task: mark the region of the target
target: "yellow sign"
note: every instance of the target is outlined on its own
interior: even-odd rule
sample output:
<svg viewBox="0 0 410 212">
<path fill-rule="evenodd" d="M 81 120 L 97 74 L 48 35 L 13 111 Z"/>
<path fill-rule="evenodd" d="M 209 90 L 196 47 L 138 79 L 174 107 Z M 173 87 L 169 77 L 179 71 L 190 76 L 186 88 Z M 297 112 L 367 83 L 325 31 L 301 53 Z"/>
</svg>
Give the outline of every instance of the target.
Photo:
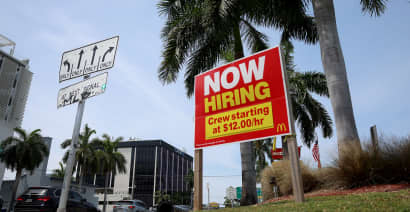
<svg viewBox="0 0 410 212">
<path fill-rule="evenodd" d="M 238 109 L 220 113 L 206 117 L 205 123 L 206 135 L 206 139 L 217 138 L 230 135 L 234 135 L 246 132 L 250 132 L 260 130 L 271 128 L 275 128 L 274 127 L 272 112 L 272 106 L 271 102 L 263 103 Z"/>
</svg>

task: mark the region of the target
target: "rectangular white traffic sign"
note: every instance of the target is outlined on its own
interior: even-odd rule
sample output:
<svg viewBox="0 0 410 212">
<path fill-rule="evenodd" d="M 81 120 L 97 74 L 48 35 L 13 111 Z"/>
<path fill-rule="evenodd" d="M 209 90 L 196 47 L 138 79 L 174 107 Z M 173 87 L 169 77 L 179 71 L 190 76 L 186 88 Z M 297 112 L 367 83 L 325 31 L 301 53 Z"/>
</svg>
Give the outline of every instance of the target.
<svg viewBox="0 0 410 212">
<path fill-rule="evenodd" d="M 226 191 L 226 197 L 231 200 L 236 198 L 236 191 L 234 187 L 231 186 L 227 188 Z"/>
<path fill-rule="evenodd" d="M 116 36 L 111 38 L 91 44 L 72 50 L 63 53 L 61 62 L 60 66 L 59 77 L 59 82 L 90 74 L 96 72 L 111 68 L 113 67 L 118 44 L 119 36 Z"/>
<path fill-rule="evenodd" d="M 57 108 L 63 107 L 72 104 L 81 100 L 95 96 L 104 93 L 106 88 L 108 73 L 104 73 L 91 78 L 87 79 L 59 90 L 57 102 Z"/>
</svg>

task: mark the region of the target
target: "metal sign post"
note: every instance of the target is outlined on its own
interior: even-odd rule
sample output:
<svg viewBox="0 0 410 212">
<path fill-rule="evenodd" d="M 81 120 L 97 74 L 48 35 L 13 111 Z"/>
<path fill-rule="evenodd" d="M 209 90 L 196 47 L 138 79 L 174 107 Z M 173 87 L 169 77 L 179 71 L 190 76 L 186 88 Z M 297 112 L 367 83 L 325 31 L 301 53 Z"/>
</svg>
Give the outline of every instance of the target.
<svg viewBox="0 0 410 212">
<path fill-rule="evenodd" d="M 194 211 L 197 211 L 202 210 L 202 203 L 203 203 L 202 199 L 203 191 L 202 193 L 203 183 L 203 150 L 201 149 L 197 149 L 196 151 L 195 149 L 194 161 L 195 165 L 194 170 Z"/>
<path fill-rule="evenodd" d="M 303 184 L 300 167 L 299 159 L 298 155 L 297 142 L 295 132 L 295 122 L 293 114 L 293 110 L 292 103 L 289 90 L 289 85 L 286 68 L 282 62 L 283 75 L 284 75 L 287 99 L 288 99 L 288 103 L 290 122 L 290 132 L 292 132 L 292 135 L 287 135 L 287 144 L 289 152 L 289 156 L 291 169 L 291 173 L 293 193 L 296 202 L 304 202 L 304 195 Z M 281 55 L 281 59 L 283 62 L 282 53 Z"/>
<path fill-rule="evenodd" d="M 60 197 L 59 204 L 57 212 L 66 212 L 66 208 L 69 191 L 70 187 L 73 168 L 75 161 L 75 156 L 78 143 L 81 124 L 85 105 L 85 98 L 84 100 L 80 100 L 78 105 L 73 132 L 72 136 L 72 140 L 68 159 L 65 172 L 63 184 Z"/>
</svg>

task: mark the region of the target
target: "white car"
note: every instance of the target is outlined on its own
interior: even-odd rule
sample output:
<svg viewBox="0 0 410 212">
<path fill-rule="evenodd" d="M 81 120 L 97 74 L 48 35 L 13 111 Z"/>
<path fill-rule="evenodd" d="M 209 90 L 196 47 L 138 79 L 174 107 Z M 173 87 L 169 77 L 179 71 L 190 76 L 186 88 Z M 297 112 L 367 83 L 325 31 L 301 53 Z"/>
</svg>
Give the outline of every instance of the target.
<svg viewBox="0 0 410 212">
<path fill-rule="evenodd" d="M 148 211 L 144 202 L 140 200 L 121 200 L 123 201 L 118 201 L 113 207 L 113 212 L 148 212 Z"/>
</svg>

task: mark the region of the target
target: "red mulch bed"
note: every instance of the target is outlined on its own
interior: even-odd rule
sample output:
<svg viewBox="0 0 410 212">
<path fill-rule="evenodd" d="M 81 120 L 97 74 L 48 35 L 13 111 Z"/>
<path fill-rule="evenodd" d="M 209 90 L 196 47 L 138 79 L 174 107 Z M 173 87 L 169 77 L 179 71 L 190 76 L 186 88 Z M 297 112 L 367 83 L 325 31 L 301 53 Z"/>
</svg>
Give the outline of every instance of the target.
<svg viewBox="0 0 410 212">
<path fill-rule="evenodd" d="M 367 186 L 353 189 L 339 190 L 320 190 L 305 194 L 305 197 L 328 196 L 341 195 L 359 194 L 361 193 L 374 192 L 387 192 L 396 191 L 404 189 L 408 189 L 410 188 L 410 184 L 389 184 L 387 185 L 381 185 Z M 290 196 L 285 196 L 268 200 L 261 203 L 262 204 L 270 203 L 284 200 L 288 200 L 293 199 L 292 195 L 288 195 Z"/>
</svg>

